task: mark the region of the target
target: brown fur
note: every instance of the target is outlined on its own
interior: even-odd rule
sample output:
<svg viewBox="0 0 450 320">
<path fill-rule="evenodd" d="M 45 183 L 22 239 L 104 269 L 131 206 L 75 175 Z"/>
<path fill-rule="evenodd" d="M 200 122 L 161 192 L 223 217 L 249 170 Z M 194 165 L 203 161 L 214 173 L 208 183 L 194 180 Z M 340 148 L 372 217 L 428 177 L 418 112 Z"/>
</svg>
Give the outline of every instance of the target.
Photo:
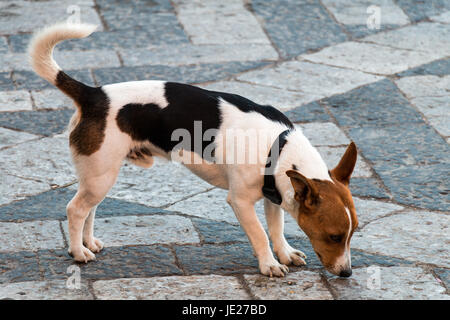
<svg viewBox="0 0 450 320">
<path fill-rule="evenodd" d="M 330 173 L 333 182 L 306 178 L 297 171 L 290 170 L 285 173 L 290 177 L 295 191 L 295 198 L 299 204 L 298 223 L 301 228 L 308 236 L 316 253 L 324 266 L 328 269 L 333 268 L 337 259 L 344 253 L 347 240 L 347 236 L 349 228 L 349 220 L 342 218 L 347 216 L 345 209 L 347 207 L 350 213 L 352 224 L 352 229 L 349 236 L 350 239 L 358 225 L 358 221 L 351 193 L 348 187 L 351 174 L 352 173 L 356 162 L 357 152 L 355 144 L 352 142 L 347 149 L 340 162 Z M 342 240 L 339 242 L 332 241 L 335 236 L 342 236 Z"/>
</svg>

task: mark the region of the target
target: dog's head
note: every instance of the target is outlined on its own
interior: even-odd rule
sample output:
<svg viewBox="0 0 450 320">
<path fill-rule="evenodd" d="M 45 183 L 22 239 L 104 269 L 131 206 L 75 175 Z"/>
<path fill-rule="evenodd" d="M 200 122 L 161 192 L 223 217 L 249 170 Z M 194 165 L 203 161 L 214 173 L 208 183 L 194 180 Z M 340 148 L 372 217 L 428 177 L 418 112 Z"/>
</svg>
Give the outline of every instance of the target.
<svg viewBox="0 0 450 320">
<path fill-rule="evenodd" d="M 358 221 L 349 186 L 350 177 L 356 164 L 357 152 L 355 145 L 352 141 L 339 163 L 330 173 L 332 181 L 326 180 L 309 179 L 295 170 L 290 170 L 286 172 L 290 179 L 295 192 L 295 199 L 298 203 L 298 223 L 300 227 L 308 236 L 317 255 L 326 269 L 333 274 L 344 277 L 350 276 L 352 271 L 351 266 L 350 241 L 354 231 L 358 225 Z"/>
</svg>

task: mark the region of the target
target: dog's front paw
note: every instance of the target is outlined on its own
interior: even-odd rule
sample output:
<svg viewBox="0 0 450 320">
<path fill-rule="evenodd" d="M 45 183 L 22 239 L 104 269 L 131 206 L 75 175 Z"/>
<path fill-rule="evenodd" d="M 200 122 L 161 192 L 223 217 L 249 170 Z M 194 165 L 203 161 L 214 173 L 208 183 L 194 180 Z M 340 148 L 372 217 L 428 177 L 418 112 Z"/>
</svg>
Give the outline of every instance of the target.
<svg viewBox="0 0 450 320">
<path fill-rule="evenodd" d="M 296 266 L 299 266 L 306 265 L 306 261 L 304 259 L 307 257 L 304 253 L 289 246 L 283 246 L 280 250 L 274 250 L 282 264 L 288 265 L 292 264 Z"/>
<path fill-rule="evenodd" d="M 260 263 L 259 267 L 262 274 L 271 277 L 275 276 L 278 277 L 284 277 L 289 271 L 288 267 L 284 264 L 280 264 L 278 261 L 273 258 L 265 262 L 260 262 Z"/>
<path fill-rule="evenodd" d="M 101 240 L 94 237 L 90 238 L 92 239 L 87 239 L 84 243 L 85 245 L 91 252 L 96 253 L 100 252 L 103 249 L 104 245 L 102 241 Z"/>
<path fill-rule="evenodd" d="M 74 260 L 78 262 L 82 262 L 86 263 L 90 261 L 95 260 L 95 256 L 89 249 L 84 246 L 83 246 L 79 248 L 69 248 L 68 252 L 74 259 Z"/>
</svg>

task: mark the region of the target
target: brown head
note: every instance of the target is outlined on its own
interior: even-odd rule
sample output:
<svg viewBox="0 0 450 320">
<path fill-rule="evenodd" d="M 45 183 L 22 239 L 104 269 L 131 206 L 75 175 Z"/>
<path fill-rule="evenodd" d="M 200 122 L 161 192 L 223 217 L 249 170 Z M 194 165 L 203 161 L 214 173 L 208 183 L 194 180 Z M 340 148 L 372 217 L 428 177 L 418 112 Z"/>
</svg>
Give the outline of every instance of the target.
<svg viewBox="0 0 450 320">
<path fill-rule="evenodd" d="M 358 225 L 358 221 L 351 193 L 349 189 L 350 177 L 353 171 L 357 157 L 356 146 L 352 141 L 339 163 L 330 173 L 332 181 L 312 179 L 308 179 L 296 170 L 290 170 L 286 172 L 290 179 L 295 192 L 295 199 L 298 203 L 298 224 L 309 238 L 314 249 L 321 262 L 328 271 L 336 275 L 346 277 L 351 275 L 350 239 Z"/>
</svg>

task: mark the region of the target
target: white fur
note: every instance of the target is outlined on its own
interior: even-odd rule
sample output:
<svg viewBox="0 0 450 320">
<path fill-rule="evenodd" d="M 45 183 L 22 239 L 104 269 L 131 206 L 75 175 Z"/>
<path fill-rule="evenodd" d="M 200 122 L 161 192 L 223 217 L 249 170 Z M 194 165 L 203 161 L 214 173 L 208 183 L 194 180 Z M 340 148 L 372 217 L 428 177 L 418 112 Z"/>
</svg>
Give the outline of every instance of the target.
<svg viewBox="0 0 450 320">
<path fill-rule="evenodd" d="M 28 50 L 32 67 L 35 72 L 43 78 L 55 85 L 56 76 L 61 69 L 52 57 L 53 49 L 56 44 L 67 39 L 84 38 L 90 35 L 98 27 L 90 24 L 59 23 L 54 25 L 47 27 L 35 34 L 29 46 Z"/>
</svg>

